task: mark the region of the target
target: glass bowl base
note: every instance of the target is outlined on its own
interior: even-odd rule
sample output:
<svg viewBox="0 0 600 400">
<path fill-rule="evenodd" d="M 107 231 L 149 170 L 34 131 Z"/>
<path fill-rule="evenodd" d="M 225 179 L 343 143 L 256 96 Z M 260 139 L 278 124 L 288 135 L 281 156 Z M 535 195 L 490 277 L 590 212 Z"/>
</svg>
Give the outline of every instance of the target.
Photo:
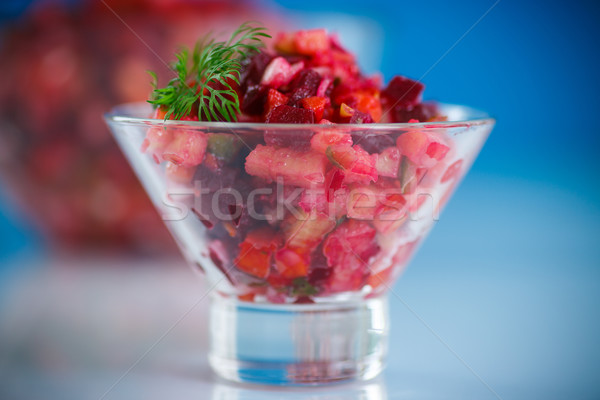
<svg viewBox="0 0 600 400">
<path fill-rule="evenodd" d="M 389 324 L 386 297 L 358 302 L 346 303 L 284 304 L 278 305 L 249 303 L 215 295 L 212 299 L 210 310 L 210 348 L 209 361 L 212 368 L 220 376 L 231 381 L 276 385 L 317 385 L 352 380 L 367 380 L 376 376 L 383 368 L 386 354 Z"/>
</svg>

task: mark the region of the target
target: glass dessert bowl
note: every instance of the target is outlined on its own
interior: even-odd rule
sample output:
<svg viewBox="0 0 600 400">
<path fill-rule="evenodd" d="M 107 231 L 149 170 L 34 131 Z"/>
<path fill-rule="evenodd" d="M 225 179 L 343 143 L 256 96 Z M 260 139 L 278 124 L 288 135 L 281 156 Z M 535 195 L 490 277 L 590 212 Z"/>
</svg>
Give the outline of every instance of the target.
<svg viewBox="0 0 600 400">
<path fill-rule="evenodd" d="M 441 210 L 477 156 L 495 122 L 485 114 L 462 106 L 439 105 L 440 112 L 447 117 L 446 121 L 415 123 L 351 124 L 289 124 L 244 122 L 236 123 L 164 120 L 147 118 L 153 112 L 148 104 L 129 104 L 114 108 L 105 118 L 119 144 L 190 264 L 208 279 L 210 291 L 210 364 L 219 375 L 235 381 L 281 384 L 316 384 L 351 379 L 370 379 L 383 368 L 388 338 L 387 292 L 438 217 Z"/>
</svg>

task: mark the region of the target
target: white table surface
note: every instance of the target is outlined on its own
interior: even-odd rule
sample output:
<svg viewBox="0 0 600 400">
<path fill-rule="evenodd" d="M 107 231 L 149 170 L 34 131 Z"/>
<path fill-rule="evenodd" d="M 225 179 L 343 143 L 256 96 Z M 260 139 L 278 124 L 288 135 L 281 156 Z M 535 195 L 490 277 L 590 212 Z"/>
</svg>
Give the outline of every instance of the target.
<svg viewBox="0 0 600 400">
<path fill-rule="evenodd" d="M 203 292 L 204 285 L 180 259 L 151 260 L 102 257 L 51 257 L 21 263 L 2 279 L 0 297 L 0 399 L 278 399 L 537 399 L 600 399 L 600 259 L 598 206 L 568 191 L 548 185 L 472 179 L 459 191 L 423 248 L 391 293 L 392 336 L 388 367 L 380 377 L 371 382 L 302 389 L 234 385 L 217 379 L 209 370 L 206 359 L 206 305 L 204 301 L 190 311 Z M 143 360 L 133 364 L 152 347 Z"/>
</svg>

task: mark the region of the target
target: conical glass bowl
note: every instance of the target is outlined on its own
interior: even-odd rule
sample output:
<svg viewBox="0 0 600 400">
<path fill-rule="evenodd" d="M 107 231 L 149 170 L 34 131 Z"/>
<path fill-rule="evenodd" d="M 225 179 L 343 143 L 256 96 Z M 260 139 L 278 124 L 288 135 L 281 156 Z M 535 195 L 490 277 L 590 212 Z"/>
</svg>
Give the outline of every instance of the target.
<svg viewBox="0 0 600 400">
<path fill-rule="evenodd" d="M 306 125 L 150 120 L 151 108 L 145 104 L 129 104 L 114 108 L 105 118 L 113 134 L 190 264 L 207 277 L 210 289 L 210 364 L 219 375 L 237 381 L 280 384 L 315 384 L 350 379 L 369 379 L 383 368 L 387 348 L 388 324 L 386 292 L 403 270 L 466 172 L 470 167 L 494 125 L 494 120 L 481 112 L 461 106 L 439 105 L 449 121 L 422 123 L 339 125 Z"/>
</svg>

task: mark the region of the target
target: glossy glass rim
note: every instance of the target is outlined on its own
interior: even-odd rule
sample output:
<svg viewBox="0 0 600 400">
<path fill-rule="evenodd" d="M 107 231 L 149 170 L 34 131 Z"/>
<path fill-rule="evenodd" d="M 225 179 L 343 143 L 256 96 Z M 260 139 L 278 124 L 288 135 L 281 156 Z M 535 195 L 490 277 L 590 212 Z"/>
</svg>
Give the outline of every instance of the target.
<svg viewBox="0 0 600 400">
<path fill-rule="evenodd" d="M 467 106 L 444 103 L 436 103 L 444 110 L 459 109 L 468 115 L 474 116 L 467 119 L 429 122 L 407 123 L 388 123 L 382 124 L 378 123 L 362 124 L 336 124 L 332 125 L 318 124 L 286 124 L 276 123 L 272 124 L 252 122 L 217 122 L 195 121 L 167 120 L 137 117 L 122 111 L 140 108 L 148 108 L 150 104 L 143 102 L 119 104 L 103 115 L 106 121 L 129 125 L 148 126 L 184 126 L 196 128 L 235 129 L 269 130 L 278 129 L 282 130 L 297 129 L 331 129 L 335 127 L 359 130 L 389 130 L 415 128 L 453 128 L 479 126 L 493 124 L 497 121 L 487 113 Z"/>
</svg>

